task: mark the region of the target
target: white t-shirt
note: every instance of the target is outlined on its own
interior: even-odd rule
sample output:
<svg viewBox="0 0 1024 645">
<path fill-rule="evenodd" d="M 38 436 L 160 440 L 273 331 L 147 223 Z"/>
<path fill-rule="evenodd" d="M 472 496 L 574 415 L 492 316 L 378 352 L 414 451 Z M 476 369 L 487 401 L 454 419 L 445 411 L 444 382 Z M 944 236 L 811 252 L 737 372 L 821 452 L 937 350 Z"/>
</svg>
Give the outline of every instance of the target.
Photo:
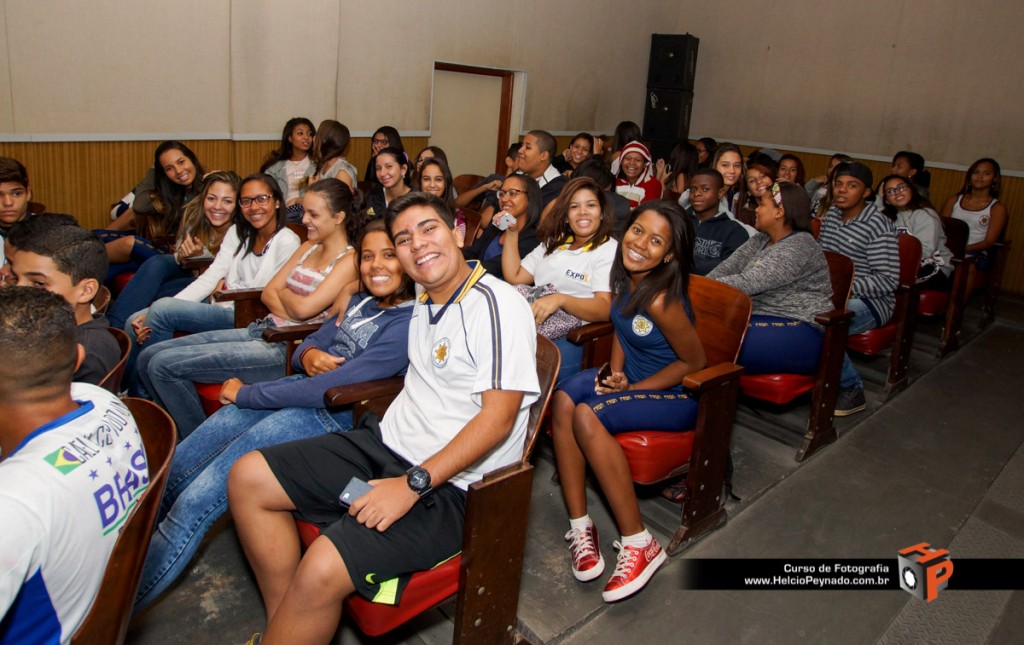
<svg viewBox="0 0 1024 645">
<path fill-rule="evenodd" d="M 610 239 L 595 249 L 587 245 L 576 250 L 569 250 L 568 245 L 564 245 L 545 255 L 545 245 L 539 245 L 521 262 L 521 266 L 532 275 L 536 286 L 552 284 L 560 293 L 579 298 L 591 298 L 596 292 L 611 292 L 610 275 L 618 244 L 614 239 Z"/>
<path fill-rule="evenodd" d="M 138 430 L 126 406 L 106 390 L 86 383 L 72 383 L 71 393 L 80 408 L 32 432 L 0 465 L 0 575 L 0 617 L 4 617 L 0 642 L 68 642 L 86 615 L 97 592 L 122 524 L 149 484 L 147 460 Z"/>
<path fill-rule="evenodd" d="M 450 303 L 427 304 L 425 295 L 415 303 L 410 325 L 408 350 L 410 362 L 403 390 L 388 409 L 381 423 L 383 441 L 392 450 L 414 464 L 419 464 L 445 447 L 481 409 L 483 391 L 494 389 L 523 391 L 525 395 L 509 436 L 480 460 L 451 479 L 451 483 L 464 490 L 487 472 L 517 461 L 522 457 L 530 405 L 539 397 L 539 386 L 536 371 L 536 329 L 530 306 L 510 285 L 488 274 L 477 263 L 475 270 Z"/>
</svg>

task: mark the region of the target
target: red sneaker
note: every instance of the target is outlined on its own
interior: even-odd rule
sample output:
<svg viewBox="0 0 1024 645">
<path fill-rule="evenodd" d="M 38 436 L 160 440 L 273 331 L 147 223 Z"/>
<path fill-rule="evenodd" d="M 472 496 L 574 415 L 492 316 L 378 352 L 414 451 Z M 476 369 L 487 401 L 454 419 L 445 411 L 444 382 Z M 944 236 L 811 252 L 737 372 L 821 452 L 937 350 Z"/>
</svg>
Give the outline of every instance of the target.
<svg viewBox="0 0 1024 645">
<path fill-rule="evenodd" d="M 614 602 L 630 596 L 643 588 L 666 559 L 666 555 L 657 540 L 652 539 L 651 543 L 645 547 L 622 546 L 618 541 L 614 541 L 614 547 L 619 550 L 616 567 L 609 581 L 605 587 L 602 595 L 605 602 Z"/>
<path fill-rule="evenodd" d="M 572 569 L 574 577 L 581 581 L 590 581 L 601 575 L 606 565 L 599 549 L 596 527 L 592 524 L 584 530 L 572 529 L 566 533 L 564 539 L 571 542 L 569 546 L 572 557 Z"/>
</svg>

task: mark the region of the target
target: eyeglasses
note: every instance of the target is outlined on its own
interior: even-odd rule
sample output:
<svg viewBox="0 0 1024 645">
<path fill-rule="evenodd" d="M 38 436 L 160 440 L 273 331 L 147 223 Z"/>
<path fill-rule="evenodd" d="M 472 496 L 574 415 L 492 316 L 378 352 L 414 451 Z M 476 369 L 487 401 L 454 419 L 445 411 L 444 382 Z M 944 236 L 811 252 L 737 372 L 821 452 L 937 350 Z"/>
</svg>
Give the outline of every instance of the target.
<svg viewBox="0 0 1024 645">
<path fill-rule="evenodd" d="M 887 196 L 892 197 L 897 195 L 902 194 L 908 190 L 909 186 L 904 183 L 902 183 L 894 187 L 886 190 L 883 193 Z"/>
<path fill-rule="evenodd" d="M 385 139 L 381 139 L 375 138 L 373 139 L 372 140 L 372 144 L 377 145 L 387 145 L 389 140 Z"/>
<path fill-rule="evenodd" d="M 500 190 L 496 193 L 498 198 L 501 199 L 507 197 L 515 199 L 518 195 L 527 193 L 526 191 L 515 189 L 509 189 L 507 190 Z"/>
<path fill-rule="evenodd" d="M 261 205 L 265 205 L 271 200 L 272 196 L 268 194 L 264 194 L 254 197 L 243 197 L 238 200 L 239 205 L 243 208 L 248 208 L 254 203 Z"/>
</svg>

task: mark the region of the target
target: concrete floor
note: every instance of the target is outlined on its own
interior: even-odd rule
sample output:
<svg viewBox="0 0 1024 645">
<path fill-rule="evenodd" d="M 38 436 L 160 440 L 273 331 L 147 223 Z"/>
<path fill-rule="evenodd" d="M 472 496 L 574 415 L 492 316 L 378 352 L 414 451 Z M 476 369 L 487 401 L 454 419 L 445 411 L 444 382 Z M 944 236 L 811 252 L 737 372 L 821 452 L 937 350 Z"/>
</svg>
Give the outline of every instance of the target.
<svg viewBox="0 0 1024 645">
<path fill-rule="evenodd" d="M 886 360 L 856 360 L 867 384 L 869 411 L 839 421 L 840 440 L 800 465 L 792 459 L 807 416 L 807 404 L 779 411 L 741 404 L 734 433 L 735 491 L 742 499 L 728 502 L 730 522 L 666 564 L 642 594 L 611 606 L 600 601 L 600 582 L 578 583 L 571 576 L 562 535 L 567 525 L 558 487 L 550 482 L 554 461 L 548 444 L 539 448 L 519 614 L 519 631 L 532 643 L 714 643 L 1019 642 L 1024 622 L 1024 597 L 1020 591 L 946 591 L 931 604 L 919 601 L 902 591 L 695 591 L 681 588 L 685 560 L 708 558 L 894 558 L 896 550 L 922 541 L 949 549 L 953 558 L 993 557 L 1024 558 L 1024 425 L 1020 421 L 1021 363 L 1024 359 L 1024 300 L 1002 299 L 998 323 L 979 335 L 976 331 L 977 306 L 968 313 L 966 346 L 940 363 L 935 357 L 937 325 L 922 324 L 915 339 L 910 389 L 884 405 L 877 402 Z M 243 642 L 263 625 L 262 606 L 228 519 L 216 525 L 182 580 L 131 624 L 127 642 L 140 644 L 172 642 Z M 382 639 L 367 639 L 343 624 L 335 642 L 444 643 L 451 641 L 451 607 L 445 607 Z M 640 501 L 645 522 L 665 544 L 678 519 L 680 508 L 652 495 Z M 611 544 L 613 524 L 597 494 L 592 495 L 591 512 L 602 533 L 606 559 L 615 559 Z"/>
</svg>

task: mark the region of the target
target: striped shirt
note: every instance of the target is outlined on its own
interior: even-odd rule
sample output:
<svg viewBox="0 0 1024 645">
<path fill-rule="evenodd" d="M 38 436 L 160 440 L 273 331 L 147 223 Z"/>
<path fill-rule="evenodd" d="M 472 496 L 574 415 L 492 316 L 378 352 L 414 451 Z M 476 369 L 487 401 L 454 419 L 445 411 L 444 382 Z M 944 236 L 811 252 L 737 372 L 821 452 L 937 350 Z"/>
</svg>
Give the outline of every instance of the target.
<svg viewBox="0 0 1024 645">
<path fill-rule="evenodd" d="M 894 224 L 878 210 L 873 202 L 868 202 L 860 213 L 848 222 L 842 222 L 842 213 L 838 207 L 831 208 L 822 219 L 819 241 L 823 250 L 835 252 L 847 256 L 852 260 L 855 269 L 851 297 L 865 301 L 873 312 L 879 325 L 885 324 L 892 315 L 895 304 L 895 291 L 899 282 L 899 258 L 897 238 Z"/>
<path fill-rule="evenodd" d="M 320 248 L 321 244 L 315 244 L 306 251 L 287 278 L 285 286 L 288 290 L 301 296 L 308 296 L 315 291 L 331 271 L 337 262 L 353 250 L 353 246 L 347 246 L 321 271 L 304 266 L 304 263 L 314 250 Z M 283 318 L 274 314 L 269 314 L 275 326 L 288 326 L 302 324 L 313 324 L 323 322 L 329 316 L 326 309 L 313 317 L 304 321 L 296 321 Z"/>
</svg>

